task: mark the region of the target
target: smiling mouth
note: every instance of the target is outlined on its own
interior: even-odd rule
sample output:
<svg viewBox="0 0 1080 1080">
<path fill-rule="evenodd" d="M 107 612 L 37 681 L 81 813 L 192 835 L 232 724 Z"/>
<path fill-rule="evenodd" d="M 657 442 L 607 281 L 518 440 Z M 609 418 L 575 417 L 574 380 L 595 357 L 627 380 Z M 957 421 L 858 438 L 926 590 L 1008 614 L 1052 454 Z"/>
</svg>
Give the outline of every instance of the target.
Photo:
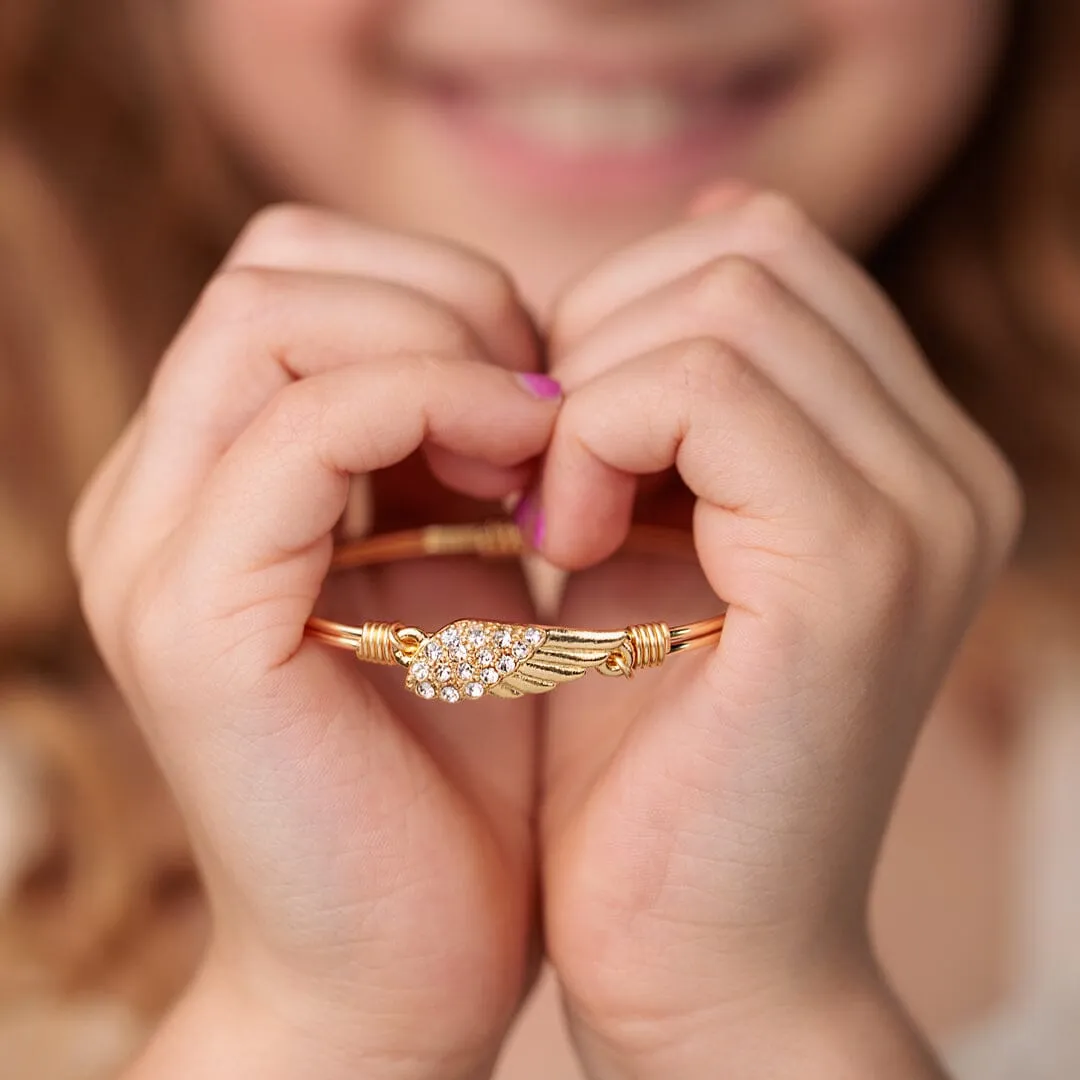
<svg viewBox="0 0 1080 1080">
<path fill-rule="evenodd" d="M 399 62 L 389 71 L 401 97 L 416 106 L 452 140 L 447 146 L 530 186 L 541 185 L 560 194 L 583 193 L 671 180 L 674 174 L 701 173 L 703 165 L 721 167 L 732 164 L 752 134 L 789 99 L 808 68 L 808 54 L 801 41 L 796 48 L 775 49 L 750 61 L 685 62 L 604 64 L 585 58 L 518 58 Z"/>
<path fill-rule="evenodd" d="M 680 84 L 676 81 L 596 81 L 571 75 L 561 79 L 539 78 L 485 82 L 448 78 L 426 80 L 425 91 L 437 105 L 459 118 L 498 134 L 560 155 L 577 157 L 645 154 L 724 130 L 729 133 L 775 106 L 793 86 L 796 72 L 791 64 L 774 63 L 749 69 L 710 85 Z"/>
</svg>

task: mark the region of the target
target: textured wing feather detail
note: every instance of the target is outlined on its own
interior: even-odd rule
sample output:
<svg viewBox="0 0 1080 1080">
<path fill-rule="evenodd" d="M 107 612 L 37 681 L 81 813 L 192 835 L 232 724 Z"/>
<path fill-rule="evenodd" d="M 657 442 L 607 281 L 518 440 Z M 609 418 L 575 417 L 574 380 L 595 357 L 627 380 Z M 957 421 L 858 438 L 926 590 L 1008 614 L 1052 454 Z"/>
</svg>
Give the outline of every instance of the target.
<svg viewBox="0 0 1080 1080">
<path fill-rule="evenodd" d="M 546 693 L 560 684 L 581 678 L 590 670 L 600 667 L 611 653 L 619 648 L 626 640 L 626 631 L 604 631 L 600 632 L 553 628 L 545 631 L 545 640 L 528 658 L 520 662 L 514 672 L 505 676 L 498 684 L 489 688 L 488 693 L 495 697 L 516 698 L 528 694 Z"/>
</svg>

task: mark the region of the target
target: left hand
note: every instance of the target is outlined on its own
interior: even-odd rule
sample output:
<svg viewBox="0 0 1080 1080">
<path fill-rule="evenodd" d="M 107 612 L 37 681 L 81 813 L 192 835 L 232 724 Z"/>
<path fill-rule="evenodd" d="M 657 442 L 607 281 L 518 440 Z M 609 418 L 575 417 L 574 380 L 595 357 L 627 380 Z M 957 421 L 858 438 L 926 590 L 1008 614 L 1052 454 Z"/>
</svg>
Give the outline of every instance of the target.
<svg viewBox="0 0 1080 1080">
<path fill-rule="evenodd" d="M 533 811 L 536 716 L 527 710 L 499 723 L 499 702 L 477 703 L 450 724 L 403 687 L 400 671 L 364 664 L 305 637 L 304 626 L 319 596 L 370 618 L 409 612 L 429 627 L 467 600 L 498 619 L 530 620 L 527 589 L 516 568 L 400 564 L 323 581 L 351 484 L 395 483 L 403 493 L 378 510 L 384 527 L 406 521 L 439 486 L 417 458 L 422 454 L 467 515 L 472 497 L 486 501 L 517 489 L 550 436 L 557 408 L 548 385 L 513 377 L 538 363 L 533 329 L 503 272 L 464 250 L 302 208 L 281 206 L 258 214 L 206 290 L 158 368 L 146 403 L 88 489 L 73 520 L 72 549 L 89 626 L 171 788 L 192 837 L 212 915 L 212 936 L 197 977 L 129 1077 L 352 1076 L 458 1080 L 486 1075 L 534 973 L 536 922 Z"/>
<path fill-rule="evenodd" d="M 730 606 L 719 646 L 680 656 L 632 682 L 590 678 L 559 690 L 550 701 L 542 834 L 548 950 L 562 983 L 575 1040 L 594 1076 L 640 1078 L 715 1075 L 718 1053 L 735 1076 L 790 1075 L 779 1063 L 826 1045 L 828 1022 L 851 1023 L 833 1065 L 858 1043 L 873 1047 L 850 1075 L 938 1075 L 884 990 L 866 938 L 867 891 L 891 805 L 915 736 L 972 617 L 1008 557 L 1021 520 L 1018 486 L 1000 454 L 943 391 L 894 311 L 860 269 L 779 196 L 735 191 L 713 211 L 608 260 L 564 297 L 552 326 L 552 372 L 568 393 L 550 448 L 538 498 L 546 523 L 540 550 L 552 561 L 574 571 L 559 624 L 606 627 L 659 618 L 685 622 Z M 600 564 L 625 538 L 638 479 L 674 466 L 693 499 L 694 536 L 701 569 L 651 558 Z"/>
</svg>

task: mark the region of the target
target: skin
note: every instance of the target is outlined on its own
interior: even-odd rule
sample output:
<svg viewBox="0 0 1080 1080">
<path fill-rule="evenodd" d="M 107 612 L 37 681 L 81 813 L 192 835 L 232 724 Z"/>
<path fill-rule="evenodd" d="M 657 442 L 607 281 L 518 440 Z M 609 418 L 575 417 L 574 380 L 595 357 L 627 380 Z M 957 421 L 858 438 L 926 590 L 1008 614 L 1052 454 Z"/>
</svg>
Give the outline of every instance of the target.
<svg viewBox="0 0 1080 1080">
<path fill-rule="evenodd" d="M 129 1075 L 475 1077 L 487 1075 L 544 950 L 557 971 L 582 1067 L 595 1078 L 708 1077 L 722 1059 L 740 1076 L 771 1076 L 793 1059 L 811 1076 L 940 1077 L 939 1069 L 881 979 L 864 930 L 869 881 L 909 749 L 967 627 L 1006 562 L 1020 519 L 1020 498 L 1008 465 L 943 391 L 888 304 L 846 251 L 865 248 L 927 182 L 969 122 L 998 43 L 1003 11 L 975 0 L 851 0 L 761 7 L 807 66 L 784 101 L 748 139 L 670 181 L 607 199 L 559 198 L 496 180 L 433 134 L 421 101 L 387 82 L 371 58 L 529 31 L 554 41 L 730 41 L 740 29 L 738 4 L 664 5 L 662 12 L 566 5 L 458 3 L 364 4 L 187 0 L 180 35 L 208 112 L 272 189 L 337 210 L 271 209 L 252 222 L 163 359 L 147 401 L 82 498 L 70 543 L 88 617 L 100 648 L 174 788 L 204 870 L 216 931 L 201 975 Z M 402 692 L 399 672 L 364 668 L 302 636 L 321 589 L 351 476 L 376 473 L 375 493 L 398 487 L 398 516 L 455 512 L 530 489 L 524 517 L 545 557 L 574 573 L 557 620 L 600 627 L 653 616 L 675 596 L 691 618 L 731 605 L 723 642 L 627 685 L 590 677 L 540 702 L 469 704 L 450 716 Z M 521 622 L 532 616 L 521 576 L 467 563 L 396 567 L 336 588 L 331 601 L 354 613 L 437 626 L 469 610 Z M 644 515 L 692 520 L 699 567 L 605 561 L 625 535 L 638 478 L 654 477 Z M 563 395 L 543 398 L 511 374 L 548 367 Z"/>
<path fill-rule="evenodd" d="M 615 250 L 674 222 L 701 187 L 729 175 L 787 193 L 842 246 L 862 250 L 898 216 L 954 149 L 982 98 L 1004 31 L 1006 0 L 743 0 L 607 5 L 599 15 L 582 2 L 474 0 L 275 0 L 184 0 L 182 41 L 207 113 L 273 193 L 336 209 L 387 227 L 442 236 L 489 254 L 512 273 L 530 307 L 546 312 L 572 279 Z M 737 147 L 721 147 L 685 175 L 645 192 L 572 197 L 539 185 L 523 190 L 491 175 L 433 123 L 415 84 L 382 76 L 370 57 L 388 52 L 425 68 L 443 62 L 470 72 L 502 71 L 501 58 L 524 54 L 554 65 L 573 51 L 604 56 L 687 57 L 706 68 L 789 55 L 804 68 L 789 98 L 764 127 Z"/>
</svg>

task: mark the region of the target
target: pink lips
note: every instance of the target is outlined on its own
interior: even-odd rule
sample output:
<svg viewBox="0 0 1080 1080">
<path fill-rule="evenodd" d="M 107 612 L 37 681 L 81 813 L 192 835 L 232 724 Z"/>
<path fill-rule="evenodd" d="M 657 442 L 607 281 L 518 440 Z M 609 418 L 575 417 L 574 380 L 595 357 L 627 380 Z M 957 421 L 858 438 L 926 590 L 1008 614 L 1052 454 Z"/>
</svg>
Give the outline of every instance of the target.
<svg viewBox="0 0 1080 1080">
<path fill-rule="evenodd" d="M 514 75 L 504 71 L 479 77 L 444 75 L 416 81 L 414 96 L 451 153 L 463 159 L 468 167 L 497 175 L 500 180 L 526 190 L 571 199 L 638 194 L 644 189 L 707 176 L 711 170 L 733 167 L 746 144 L 788 96 L 796 78 L 793 64 L 775 62 L 745 67 L 738 76 L 706 84 L 699 78 L 653 80 L 621 74 L 529 69 Z"/>
</svg>

